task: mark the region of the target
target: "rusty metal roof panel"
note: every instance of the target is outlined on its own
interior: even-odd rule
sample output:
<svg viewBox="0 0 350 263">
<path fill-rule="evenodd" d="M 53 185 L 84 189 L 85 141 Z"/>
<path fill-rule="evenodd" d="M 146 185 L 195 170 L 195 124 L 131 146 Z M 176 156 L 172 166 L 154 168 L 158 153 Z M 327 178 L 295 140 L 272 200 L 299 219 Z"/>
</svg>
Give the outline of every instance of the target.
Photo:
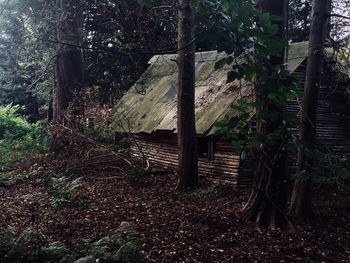
<svg viewBox="0 0 350 263">
<path fill-rule="evenodd" d="M 144 133 L 151 133 L 158 130 L 168 130 L 176 133 L 177 91 L 177 73 L 176 54 L 155 56 L 150 61 L 151 65 L 135 84 L 125 95 L 116 106 L 115 115 L 115 127 L 118 132 Z M 235 81 L 231 83 L 226 83 L 229 66 L 225 66 L 219 70 L 215 70 L 214 66 L 217 61 L 226 56 L 222 53 L 214 51 L 196 53 L 196 100 L 195 105 L 197 133 L 203 135 L 213 132 L 212 131 L 213 124 L 231 110 L 230 105 L 239 98 L 243 96 L 251 96 L 252 88 L 248 86 L 242 81 Z M 302 63 L 307 56 L 307 41 L 302 43 L 292 44 L 289 50 L 289 60 L 288 67 L 292 72 Z"/>
</svg>

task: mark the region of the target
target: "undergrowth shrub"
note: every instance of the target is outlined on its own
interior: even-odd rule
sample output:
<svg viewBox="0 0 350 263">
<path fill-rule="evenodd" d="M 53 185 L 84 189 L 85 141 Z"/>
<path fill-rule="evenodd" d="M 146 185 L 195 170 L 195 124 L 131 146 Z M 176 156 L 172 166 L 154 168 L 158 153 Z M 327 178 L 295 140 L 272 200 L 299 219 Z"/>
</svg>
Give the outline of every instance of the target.
<svg viewBox="0 0 350 263">
<path fill-rule="evenodd" d="M 9 187 L 15 185 L 15 184 L 24 182 L 27 178 L 28 179 L 27 175 L 19 175 L 14 177 L 11 177 L 9 173 L 1 173 L 0 176 L 0 187 Z"/>
<path fill-rule="evenodd" d="M 200 188 L 195 190 L 187 195 L 191 196 L 189 197 L 198 198 L 202 198 L 207 195 L 210 194 L 214 194 L 218 193 L 219 190 L 222 185 L 218 184 L 213 184 L 208 187 L 204 188 Z"/>
<path fill-rule="evenodd" d="M 116 145 L 118 153 L 122 154 L 126 156 L 130 156 L 130 152 L 132 143 L 131 138 L 127 137 L 124 137 L 117 142 L 116 141 Z"/>
<path fill-rule="evenodd" d="M 47 149 L 49 141 L 49 135 L 41 123 L 29 123 L 24 117 L 20 116 L 18 112 L 20 108 L 19 106 L 10 105 L 0 106 L 0 157 L 1 155 L 0 166 L 5 166 L 17 161 L 19 161 L 36 154 L 44 153 Z"/>
<path fill-rule="evenodd" d="M 7 227 L 9 228 L 0 231 L 0 258 L 6 262 L 59 262 L 56 260 L 63 258 L 67 254 L 67 250 L 64 244 L 60 242 L 54 242 L 50 244 L 44 244 L 42 241 L 42 236 L 37 229 L 30 227 L 24 229 L 24 231 L 17 235 L 15 229 L 11 227 Z"/>
<path fill-rule="evenodd" d="M 0 231 L 0 258 L 6 262 L 34 262 L 39 263 L 43 262 L 78 263 L 112 262 L 117 263 L 142 263 L 147 261 L 140 251 L 140 245 L 141 241 L 135 228 L 129 222 L 122 222 L 118 228 L 110 235 L 103 237 L 97 241 L 93 242 L 88 240 L 83 240 L 79 241 L 78 246 L 74 248 L 69 249 L 61 242 L 45 243 L 42 234 L 37 229 L 30 227 L 26 228 L 22 233 L 16 235 L 15 229 L 10 227 Z"/>
<path fill-rule="evenodd" d="M 140 166 L 134 166 L 136 167 L 132 167 L 128 172 L 125 177 L 126 181 L 131 184 L 136 184 L 140 182 L 146 175 L 146 171 Z"/>
<path fill-rule="evenodd" d="M 12 185 L 12 183 L 10 179 L 6 176 L 2 175 L 0 175 L 0 187 L 7 187 Z"/>
<path fill-rule="evenodd" d="M 110 124 L 114 121 L 112 114 L 111 108 L 104 106 L 97 107 L 94 105 L 90 105 L 85 108 L 86 112 L 85 133 L 91 137 L 95 140 L 101 143 L 109 144 L 113 144 L 114 140 L 114 131 Z"/>
<path fill-rule="evenodd" d="M 63 176 L 59 176 L 55 174 L 51 173 L 46 173 L 41 176 L 38 180 L 39 184 L 40 183 L 49 190 L 51 194 L 50 197 L 43 202 L 46 205 L 53 206 L 51 207 L 58 208 L 63 206 L 78 205 L 80 201 L 77 195 L 77 190 L 81 185 L 81 178 L 73 179 L 73 180 L 67 177 Z"/>
<path fill-rule="evenodd" d="M 86 134 L 90 136 L 95 140 L 101 143 L 109 144 L 113 144 L 114 140 L 113 132 L 111 131 L 109 131 L 99 127 L 89 127 L 85 129 Z"/>
<path fill-rule="evenodd" d="M 76 189 L 81 186 L 81 178 L 77 178 L 77 179 L 70 181 L 63 177 L 63 178 L 56 179 L 53 183 L 54 187 L 54 193 L 52 201 L 53 206 L 56 207 L 67 204 L 75 203 L 77 202 Z"/>
</svg>

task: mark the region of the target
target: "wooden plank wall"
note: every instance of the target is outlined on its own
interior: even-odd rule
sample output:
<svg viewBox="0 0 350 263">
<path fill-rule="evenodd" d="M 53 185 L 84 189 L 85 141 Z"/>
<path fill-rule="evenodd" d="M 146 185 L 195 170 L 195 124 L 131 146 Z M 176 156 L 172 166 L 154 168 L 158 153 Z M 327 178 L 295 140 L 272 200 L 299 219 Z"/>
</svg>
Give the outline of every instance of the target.
<svg viewBox="0 0 350 263">
<path fill-rule="evenodd" d="M 140 147 L 145 155 L 151 163 L 170 169 L 176 170 L 178 164 L 177 143 L 176 135 L 169 132 L 169 134 L 138 134 L 133 136 L 139 147 L 133 144 L 131 150 L 133 156 L 140 158 L 141 156 L 140 151 L 137 149 Z M 214 143 L 215 148 L 214 159 L 210 161 L 206 158 L 199 157 L 199 175 L 216 182 L 224 183 L 225 182 L 235 183 L 237 182 L 240 159 L 239 155 L 235 154 L 233 150 L 233 147 L 230 143 L 219 140 L 215 140 Z"/>
</svg>

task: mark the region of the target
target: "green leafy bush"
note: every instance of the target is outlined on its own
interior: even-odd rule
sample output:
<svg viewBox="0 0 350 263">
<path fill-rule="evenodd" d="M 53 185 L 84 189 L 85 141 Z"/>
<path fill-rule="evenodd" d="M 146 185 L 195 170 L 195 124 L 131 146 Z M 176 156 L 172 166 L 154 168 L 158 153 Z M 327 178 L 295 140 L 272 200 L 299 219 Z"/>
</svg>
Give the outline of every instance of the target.
<svg viewBox="0 0 350 263">
<path fill-rule="evenodd" d="M 90 136 L 95 140 L 101 143 L 109 144 L 113 144 L 114 139 L 113 134 L 112 132 L 108 131 L 105 130 L 98 127 L 94 128 L 87 128 L 85 129 L 85 133 L 89 136 Z"/>
<path fill-rule="evenodd" d="M 26 174 L 13 176 L 11 173 L 12 172 L 8 173 L 2 172 L 4 173 L 0 173 L 0 188 L 3 187 L 10 187 L 18 183 L 21 183 L 25 181 L 28 177 Z"/>
<path fill-rule="evenodd" d="M 213 184 L 208 187 L 204 188 L 200 188 L 195 190 L 187 195 L 194 198 L 202 198 L 209 194 L 217 194 L 219 190 L 219 188 L 223 186 L 224 185 L 217 184 Z"/>
<path fill-rule="evenodd" d="M 140 245 L 141 241 L 135 228 L 129 222 L 122 222 L 118 228 L 110 235 L 103 237 L 95 242 L 87 240 L 81 240 L 79 246 L 70 250 L 61 242 L 46 243 L 38 230 L 31 227 L 26 228 L 22 233 L 16 234 L 15 228 L 9 227 L 0 231 L 0 258 L 7 262 L 39 262 L 82 263 L 107 262 L 116 263 L 144 263 L 148 262 L 140 251 Z"/>
<path fill-rule="evenodd" d="M 142 167 L 138 166 L 134 166 L 136 167 L 132 167 L 126 175 L 125 178 L 129 184 L 136 184 L 140 182 L 146 175 L 146 172 Z"/>
<path fill-rule="evenodd" d="M 11 185 L 12 184 L 9 178 L 5 176 L 1 175 L 0 178 L 0 187 L 7 187 Z"/>
<path fill-rule="evenodd" d="M 0 166 L 5 166 L 11 164 L 12 162 L 19 161 L 36 154 L 46 152 L 49 141 L 49 137 L 47 132 L 41 123 L 30 123 L 23 117 L 18 114 L 20 107 L 9 104 L 11 105 L 0 106 L 0 157 L 1 155 Z"/>
<path fill-rule="evenodd" d="M 5 262 L 58 262 L 58 260 L 64 257 L 68 252 L 64 244 L 60 242 L 54 242 L 50 244 L 41 244 L 42 237 L 37 230 L 31 227 L 24 229 L 24 231 L 17 236 L 13 227 L 9 227 L 3 230 L 0 229 L 0 258 Z"/>
<path fill-rule="evenodd" d="M 99 240 L 93 243 L 89 243 L 85 244 L 83 251 L 80 253 L 76 250 L 77 255 L 75 259 L 74 263 L 112 262 L 119 263 L 147 262 L 146 260 L 140 251 L 140 244 L 141 240 L 138 238 L 138 234 L 133 226 L 128 222 L 122 222 L 118 228 L 113 234 L 103 237 Z"/>
<path fill-rule="evenodd" d="M 53 182 L 54 192 L 53 197 L 52 204 L 54 207 L 58 207 L 65 204 L 68 204 L 77 202 L 76 191 L 77 188 L 81 186 L 81 178 L 77 178 L 77 179 L 71 181 L 64 177 L 56 179 L 54 177 Z"/>
<path fill-rule="evenodd" d="M 51 206 L 57 208 L 64 206 L 71 205 L 78 205 L 80 201 L 77 196 L 77 190 L 81 185 L 81 177 L 73 180 L 67 177 L 58 175 L 51 173 L 46 173 L 41 175 L 41 179 L 40 177 L 36 182 L 40 183 L 48 189 L 51 193 L 51 197 L 45 200 L 43 204 Z"/>
</svg>

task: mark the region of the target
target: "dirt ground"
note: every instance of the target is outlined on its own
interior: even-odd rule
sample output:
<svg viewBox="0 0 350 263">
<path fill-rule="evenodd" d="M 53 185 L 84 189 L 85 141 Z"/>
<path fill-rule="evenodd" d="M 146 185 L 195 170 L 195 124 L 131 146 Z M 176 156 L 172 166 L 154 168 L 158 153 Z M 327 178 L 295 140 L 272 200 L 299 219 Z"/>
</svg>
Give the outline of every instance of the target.
<svg viewBox="0 0 350 263">
<path fill-rule="evenodd" d="M 305 223 L 293 222 L 295 231 L 260 231 L 255 226 L 240 222 L 240 211 L 248 197 L 248 191 L 222 185 L 211 185 L 207 181 L 197 190 L 187 193 L 175 192 L 176 176 L 171 173 L 149 174 L 133 183 L 117 175 L 116 170 L 90 170 L 71 172 L 71 178 L 82 177 L 82 184 L 77 188 L 76 196 L 80 204 L 56 207 L 39 205 L 52 194 L 34 176 L 8 187 L 0 187 L 0 228 L 11 226 L 19 233 L 32 224 L 36 224 L 47 242 L 62 241 L 68 247 L 74 248 L 81 238 L 94 241 L 112 232 L 123 222 L 130 222 L 137 229 L 142 241 L 141 249 L 146 258 L 152 262 L 278 262 L 350 262 L 350 192 L 332 188 L 316 190 L 314 201 L 317 220 Z"/>
</svg>

